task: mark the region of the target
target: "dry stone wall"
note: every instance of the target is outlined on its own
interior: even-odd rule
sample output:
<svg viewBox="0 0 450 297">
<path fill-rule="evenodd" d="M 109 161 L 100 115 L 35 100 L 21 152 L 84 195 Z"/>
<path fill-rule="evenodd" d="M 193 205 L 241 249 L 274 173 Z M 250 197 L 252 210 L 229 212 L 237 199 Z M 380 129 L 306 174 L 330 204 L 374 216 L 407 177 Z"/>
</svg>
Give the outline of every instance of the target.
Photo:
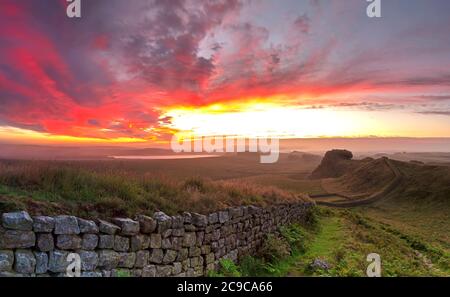
<svg viewBox="0 0 450 297">
<path fill-rule="evenodd" d="M 109 222 L 102 220 L 87 220 L 67 215 L 53 217 L 45 216 L 32 217 L 26 212 L 3 213 L 1 217 L 0 236 L 0 276 L 65 276 L 67 267 L 71 262 L 67 260 L 70 253 L 77 253 L 81 260 L 81 277 L 111 277 L 125 275 L 138 277 L 189 276 L 203 276 L 219 268 L 219 260 L 225 258 L 237 262 L 243 255 L 250 255 L 256 251 L 265 235 L 274 231 L 280 226 L 302 220 L 313 204 L 309 203 L 279 204 L 266 208 L 247 206 L 231 208 L 205 215 L 186 212 L 180 215 L 169 216 L 162 212 L 157 212 L 151 217 L 140 215 L 133 219 L 125 218 L 114 218 Z"/>
</svg>

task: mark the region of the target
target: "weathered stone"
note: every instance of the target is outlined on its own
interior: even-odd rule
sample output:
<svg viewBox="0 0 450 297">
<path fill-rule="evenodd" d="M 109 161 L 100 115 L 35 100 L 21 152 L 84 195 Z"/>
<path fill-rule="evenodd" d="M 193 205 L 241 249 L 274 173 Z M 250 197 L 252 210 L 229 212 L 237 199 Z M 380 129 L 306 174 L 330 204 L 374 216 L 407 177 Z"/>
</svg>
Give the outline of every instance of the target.
<svg viewBox="0 0 450 297">
<path fill-rule="evenodd" d="M 17 273 L 21 273 L 26 274 L 33 273 L 35 272 L 36 260 L 34 254 L 29 250 L 20 250 L 20 249 L 15 251 L 15 258 L 14 269 Z"/>
<path fill-rule="evenodd" d="M 53 232 L 55 224 L 55 219 L 51 217 L 47 216 L 35 216 L 37 217 L 33 217 L 33 228 L 34 232 L 49 233 Z"/>
<path fill-rule="evenodd" d="M 167 238 L 172 235 L 172 229 L 167 229 L 161 233 L 162 238 Z"/>
<path fill-rule="evenodd" d="M 157 249 L 161 248 L 162 244 L 162 239 L 160 234 L 151 234 L 150 237 L 150 248 L 155 249 Z"/>
<path fill-rule="evenodd" d="M 58 235 L 56 241 L 56 245 L 59 249 L 64 250 L 73 250 L 80 249 L 81 247 L 81 238 L 77 235 L 68 235 L 62 234 L 64 235 Z"/>
<path fill-rule="evenodd" d="M 103 268 L 108 270 L 116 268 L 118 266 L 120 259 L 120 257 L 118 253 L 114 251 L 110 250 L 103 250 L 98 252 L 98 266 L 99 268 Z"/>
<path fill-rule="evenodd" d="M 193 257 L 195 258 L 190 258 L 190 267 L 195 267 L 199 266 L 200 262 L 199 264 L 199 257 Z"/>
<path fill-rule="evenodd" d="M 171 275 L 172 273 L 172 266 L 166 265 L 162 266 L 157 266 L 156 275 L 158 277 L 167 277 Z"/>
<path fill-rule="evenodd" d="M 121 232 L 120 233 L 121 235 L 130 236 L 138 234 L 140 229 L 139 222 L 132 220 L 128 218 L 115 218 L 114 217 L 113 222 L 121 228 Z"/>
<path fill-rule="evenodd" d="M 164 254 L 163 250 L 161 249 L 152 249 L 149 261 L 151 263 L 161 264 L 163 260 Z"/>
<path fill-rule="evenodd" d="M 144 235 L 140 234 L 141 235 L 138 235 L 131 237 L 131 251 L 136 251 L 146 249 L 148 249 L 150 242 L 150 238 L 148 235 Z"/>
<path fill-rule="evenodd" d="M 22 211 L 18 212 L 2 213 L 2 221 L 3 227 L 9 229 L 13 230 L 26 231 L 31 231 L 33 227 L 33 221 L 29 214 L 25 211 Z"/>
<path fill-rule="evenodd" d="M 133 268 L 135 264 L 136 260 L 136 253 L 132 252 L 133 253 L 119 253 L 120 260 L 119 261 L 118 267 L 125 268 Z"/>
<path fill-rule="evenodd" d="M 131 276 L 134 277 L 142 277 L 142 269 L 133 269 L 131 272 Z"/>
<path fill-rule="evenodd" d="M 187 271 L 190 266 L 190 260 L 188 259 L 184 259 L 186 260 L 181 261 L 182 265 L 182 269 L 183 271 Z"/>
<path fill-rule="evenodd" d="M 196 236 L 195 232 L 186 232 L 183 238 L 183 247 L 191 247 L 195 245 L 196 243 Z"/>
<path fill-rule="evenodd" d="M 164 256 L 163 260 L 163 264 L 167 264 L 172 263 L 176 260 L 178 254 L 177 251 L 171 250 L 167 250 Z"/>
<path fill-rule="evenodd" d="M 77 252 L 80 256 L 81 260 L 81 269 L 84 271 L 94 271 L 98 265 L 99 259 L 97 252 L 91 251 L 82 250 Z"/>
<path fill-rule="evenodd" d="M 260 210 L 260 208 L 252 205 L 248 206 L 248 213 L 251 215 L 257 214 Z"/>
<path fill-rule="evenodd" d="M 214 263 L 210 263 L 206 265 L 205 271 L 208 275 L 210 272 L 214 272 L 216 270 L 215 265 Z"/>
<path fill-rule="evenodd" d="M 221 232 L 220 229 L 217 229 L 213 231 L 212 234 L 212 240 L 215 241 L 219 240 L 221 236 Z"/>
<path fill-rule="evenodd" d="M 149 234 L 155 231 L 157 226 L 157 222 L 152 218 L 144 215 L 138 215 L 135 219 L 139 222 L 140 228 L 140 232 L 145 234 Z"/>
<path fill-rule="evenodd" d="M 197 232 L 196 240 L 196 244 L 199 248 L 200 247 L 203 245 L 204 233 L 205 232 Z"/>
<path fill-rule="evenodd" d="M 79 234 L 80 230 L 78 225 L 78 221 L 76 217 L 72 216 L 62 215 L 63 216 L 59 216 L 55 217 L 55 228 L 54 232 L 55 234 L 64 235 L 68 235 Z"/>
<path fill-rule="evenodd" d="M 81 233 L 91 234 L 95 234 L 99 233 L 99 228 L 95 222 L 91 220 L 87 220 L 79 218 L 78 219 L 78 223 L 80 230 Z"/>
<path fill-rule="evenodd" d="M 114 235 L 105 235 L 101 234 L 100 236 L 99 234 L 99 241 L 98 248 L 103 249 L 112 249 L 114 246 Z"/>
<path fill-rule="evenodd" d="M 313 271 L 321 270 L 328 271 L 330 268 L 331 270 L 331 265 L 329 263 L 322 259 L 318 258 L 316 258 L 309 264 L 309 268 Z"/>
<path fill-rule="evenodd" d="M 9 271 L 11 271 L 14 263 L 14 252 L 12 251 L 4 250 L 0 250 L 0 272 Z"/>
<path fill-rule="evenodd" d="M 174 262 L 173 265 L 173 274 L 176 275 L 180 275 L 178 274 L 182 273 L 182 264 L 179 262 Z"/>
<path fill-rule="evenodd" d="M 172 247 L 172 242 L 170 238 L 166 238 L 162 240 L 162 248 L 165 249 L 171 249 Z"/>
<path fill-rule="evenodd" d="M 157 222 L 157 231 L 160 235 L 161 234 L 168 229 L 170 229 L 172 224 L 172 220 L 171 217 L 162 212 L 156 212 L 153 217 Z"/>
<path fill-rule="evenodd" d="M 220 211 L 219 214 L 219 222 L 222 224 L 229 221 L 229 215 L 228 211 Z"/>
<path fill-rule="evenodd" d="M 178 250 L 180 250 L 182 247 L 183 241 L 183 237 L 172 237 L 171 244 L 171 249 Z"/>
<path fill-rule="evenodd" d="M 205 255 L 210 253 L 211 249 L 210 245 L 204 245 L 202 246 L 201 247 L 201 254 Z"/>
<path fill-rule="evenodd" d="M 180 228 L 176 229 L 172 229 L 172 236 L 179 237 L 185 236 L 184 235 L 185 231 L 184 228 Z"/>
<path fill-rule="evenodd" d="M 179 229 L 183 228 L 184 222 L 184 217 L 180 215 L 177 215 L 172 217 L 172 226 L 170 226 L 174 229 Z"/>
<path fill-rule="evenodd" d="M 177 262 L 181 262 L 187 259 L 188 259 L 189 250 L 186 248 L 182 248 L 184 249 L 181 249 L 178 253 L 177 259 L 176 260 Z"/>
<path fill-rule="evenodd" d="M 69 254 L 70 253 L 66 251 L 54 250 L 49 253 L 49 271 L 56 273 L 61 272 L 66 272 L 66 269 L 69 264 L 70 263 L 66 260 Z"/>
<path fill-rule="evenodd" d="M 25 248 L 34 247 L 36 240 L 35 233 L 31 231 L 8 230 L 6 230 L 0 227 L 0 249 L 6 249 Z"/>
<path fill-rule="evenodd" d="M 129 238 L 117 235 L 114 238 L 114 249 L 115 251 L 124 252 L 128 251 L 130 248 L 130 240 Z"/>
<path fill-rule="evenodd" d="M 206 227 L 206 226 L 208 223 L 208 218 L 204 215 L 203 215 L 196 213 L 192 213 L 192 224 L 198 227 Z"/>
<path fill-rule="evenodd" d="M 243 216 L 243 209 L 240 207 L 234 207 L 236 208 L 231 208 L 229 211 L 230 217 L 233 219 Z"/>
<path fill-rule="evenodd" d="M 48 254 L 44 252 L 34 252 L 34 255 L 36 260 L 36 264 L 35 273 L 38 274 L 43 274 L 47 272 L 48 271 L 48 267 L 49 261 Z"/>
<path fill-rule="evenodd" d="M 215 257 L 214 253 L 210 253 L 208 254 L 207 254 L 205 258 L 206 264 L 210 264 L 214 262 L 215 261 Z"/>
<path fill-rule="evenodd" d="M 146 265 L 143 269 L 142 273 L 142 277 L 156 277 L 156 266 L 154 265 Z"/>
<path fill-rule="evenodd" d="M 186 275 L 188 277 L 195 277 L 195 270 L 193 268 L 189 268 L 188 270 L 187 268 Z"/>
<path fill-rule="evenodd" d="M 209 224 L 215 224 L 219 222 L 219 217 L 217 213 L 210 213 L 208 216 L 208 220 Z"/>
<path fill-rule="evenodd" d="M 197 230 L 196 226 L 195 226 L 192 224 L 186 224 L 184 227 L 186 232 L 195 232 Z"/>
<path fill-rule="evenodd" d="M 84 271 L 81 273 L 81 277 L 86 278 L 94 278 L 103 277 L 103 274 L 101 272 L 95 271 Z"/>
<path fill-rule="evenodd" d="M 192 218 L 192 217 L 191 213 L 187 212 L 183 212 L 184 224 L 191 224 Z"/>
<path fill-rule="evenodd" d="M 83 250 L 93 250 L 97 247 L 99 242 L 99 238 L 98 235 L 94 234 L 83 234 L 82 238 L 82 242 L 81 247 Z"/>
<path fill-rule="evenodd" d="M 135 267 L 138 268 L 143 268 L 149 263 L 150 252 L 148 251 L 141 250 L 136 252 L 136 260 Z"/>
<path fill-rule="evenodd" d="M 117 226 L 111 223 L 101 220 L 99 220 L 99 231 L 106 234 L 113 235 L 120 231 L 120 227 Z"/>
<path fill-rule="evenodd" d="M 201 255 L 201 249 L 197 247 L 190 247 L 189 250 L 189 257 L 197 257 Z"/>
<path fill-rule="evenodd" d="M 50 233 L 42 233 L 37 235 L 37 242 L 36 244 L 38 249 L 42 252 L 48 252 L 54 249 L 54 239 L 52 234 Z"/>
</svg>

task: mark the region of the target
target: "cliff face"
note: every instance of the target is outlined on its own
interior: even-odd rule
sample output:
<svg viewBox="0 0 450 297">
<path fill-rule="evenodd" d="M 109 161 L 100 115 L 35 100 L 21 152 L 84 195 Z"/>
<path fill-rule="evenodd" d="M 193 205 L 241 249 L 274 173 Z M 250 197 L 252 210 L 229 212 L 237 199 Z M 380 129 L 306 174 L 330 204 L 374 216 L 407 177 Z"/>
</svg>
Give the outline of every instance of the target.
<svg viewBox="0 0 450 297">
<path fill-rule="evenodd" d="M 352 152 L 345 150 L 340 150 L 336 149 L 327 152 L 323 158 L 320 164 L 312 173 L 310 177 L 311 179 L 332 178 L 341 176 L 347 172 L 351 170 L 355 169 L 360 165 L 360 161 L 352 160 L 353 156 Z"/>
</svg>

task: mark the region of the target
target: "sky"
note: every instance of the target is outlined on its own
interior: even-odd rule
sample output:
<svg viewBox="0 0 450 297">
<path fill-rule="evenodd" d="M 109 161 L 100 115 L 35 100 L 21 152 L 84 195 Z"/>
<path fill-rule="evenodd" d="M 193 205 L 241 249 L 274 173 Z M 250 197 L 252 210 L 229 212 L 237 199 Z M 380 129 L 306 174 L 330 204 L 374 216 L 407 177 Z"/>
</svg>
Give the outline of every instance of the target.
<svg viewBox="0 0 450 297">
<path fill-rule="evenodd" d="M 70 143 L 147 144 L 167 142 L 175 132 L 198 135 L 233 135 L 247 137 L 306 138 L 318 137 L 450 137 L 450 0 L 381 0 L 382 18 L 369 18 L 365 12 L 369 3 L 364 0 L 329 1 L 323 0 L 217 0 L 213 1 L 183 0 L 89 0 L 81 0 L 81 18 L 67 18 L 66 13 L 67 2 L 63 0 L 0 0 L 0 141 L 19 143 Z"/>
</svg>

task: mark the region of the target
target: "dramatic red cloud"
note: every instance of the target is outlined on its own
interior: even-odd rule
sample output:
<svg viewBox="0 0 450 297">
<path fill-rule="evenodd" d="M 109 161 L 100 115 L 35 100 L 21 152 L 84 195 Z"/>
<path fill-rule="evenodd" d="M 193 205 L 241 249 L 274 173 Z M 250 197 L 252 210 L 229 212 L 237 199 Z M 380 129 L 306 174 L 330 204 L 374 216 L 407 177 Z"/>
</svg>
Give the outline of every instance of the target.
<svg viewBox="0 0 450 297">
<path fill-rule="evenodd" d="M 282 4 L 275 1 L 263 1 L 257 4 L 248 1 L 228 0 L 211 1 L 177 0 L 127 1 L 111 0 L 82 1 L 82 19 L 69 19 L 65 14 L 66 2 L 11 0 L 2 0 L 0 6 L 0 126 L 35 131 L 43 134 L 110 140 L 123 139 L 127 141 L 165 139 L 182 126 L 178 126 L 172 114 L 189 118 L 196 110 L 211 114 L 245 113 L 262 105 L 266 116 L 275 116 L 268 108 L 284 108 L 283 114 L 290 116 L 299 109 L 333 109 L 353 111 L 349 118 L 356 120 L 361 112 L 379 111 L 405 113 L 404 119 L 415 114 L 423 117 L 426 128 L 449 124 L 450 78 L 449 65 L 450 38 L 446 29 L 450 25 L 448 18 L 441 14 L 449 2 L 434 0 L 434 8 L 421 9 L 406 23 L 389 14 L 377 24 L 363 16 L 365 4 L 350 1 L 327 6 L 318 1 L 287 1 Z M 367 124 L 367 131 L 357 133 L 415 134 L 408 130 L 386 131 L 391 123 L 381 121 L 378 128 Z M 438 136 L 450 136 L 450 130 L 438 129 Z M 394 4 L 389 4 L 392 11 L 401 12 Z M 426 15 L 434 15 L 434 22 L 427 21 Z M 283 121 L 283 116 L 276 115 L 272 120 Z M 325 136 L 333 131 L 323 128 Z M 214 132 L 228 131 L 218 127 Z M 356 132 L 341 130 L 350 135 Z M 198 124 L 208 126 L 211 121 Z M 284 125 L 276 125 L 282 131 Z M 418 135 L 427 134 L 424 129 Z M 332 117 L 339 122 L 340 116 Z"/>
</svg>

